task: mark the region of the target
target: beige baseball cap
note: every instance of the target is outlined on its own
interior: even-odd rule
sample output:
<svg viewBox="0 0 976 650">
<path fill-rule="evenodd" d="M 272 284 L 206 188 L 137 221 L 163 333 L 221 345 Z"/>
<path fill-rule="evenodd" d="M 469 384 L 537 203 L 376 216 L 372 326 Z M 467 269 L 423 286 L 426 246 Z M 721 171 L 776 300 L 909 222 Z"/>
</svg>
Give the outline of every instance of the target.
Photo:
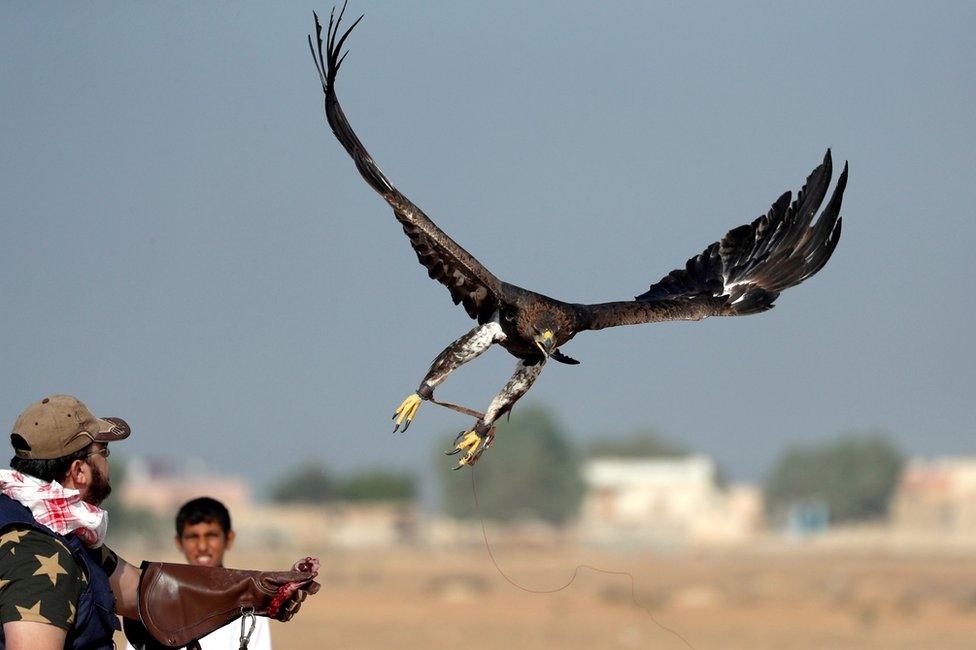
<svg viewBox="0 0 976 650">
<path fill-rule="evenodd" d="M 105 418 L 96 418 L 83 403 L 75 397 L 64 395 L 53 395 L 36 402 L 23 411 L 15 423 L 11 436 L 11 441 L 17 457 L 28 459 L 54 459 L 66 456 L 82 449 L 93 442 L 109 443 L 127 438 L 132 430 L 123 419 L 113 417 Z"/>
</svg>

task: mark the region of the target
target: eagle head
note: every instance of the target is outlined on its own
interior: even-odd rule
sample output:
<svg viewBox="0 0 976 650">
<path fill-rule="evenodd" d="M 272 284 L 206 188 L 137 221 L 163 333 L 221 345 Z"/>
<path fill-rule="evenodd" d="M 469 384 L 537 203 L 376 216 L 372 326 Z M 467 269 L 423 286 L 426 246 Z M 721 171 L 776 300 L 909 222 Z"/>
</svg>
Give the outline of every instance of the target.
<svg viewBox="0 0 976 650">
<path fill-rule="evenodd" d="M 535 344 L 543 354 L 547 357 L 557 348 L 557 336 L 559 332 L 558 320 L 544 313 L 543 315 L 533 321 L 533 340 Z"/>
</svg>

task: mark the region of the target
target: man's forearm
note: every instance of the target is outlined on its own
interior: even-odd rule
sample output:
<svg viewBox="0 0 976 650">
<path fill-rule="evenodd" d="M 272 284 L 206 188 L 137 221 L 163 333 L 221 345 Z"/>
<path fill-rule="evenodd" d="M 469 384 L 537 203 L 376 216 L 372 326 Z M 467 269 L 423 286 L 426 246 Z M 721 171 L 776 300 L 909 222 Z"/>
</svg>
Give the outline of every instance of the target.
<svg viewBox="0 0 976 650">
<path fill-rule="evenodd" d="M 127 618 L 139 619 L 138 602 L 138 592 L 141 570 L 125 561 L 123 558 L 116 556 L 117 562 L 116 569 L 109 575 L 109 580 L 116 603 L 116 613 Z"/>
</svg>

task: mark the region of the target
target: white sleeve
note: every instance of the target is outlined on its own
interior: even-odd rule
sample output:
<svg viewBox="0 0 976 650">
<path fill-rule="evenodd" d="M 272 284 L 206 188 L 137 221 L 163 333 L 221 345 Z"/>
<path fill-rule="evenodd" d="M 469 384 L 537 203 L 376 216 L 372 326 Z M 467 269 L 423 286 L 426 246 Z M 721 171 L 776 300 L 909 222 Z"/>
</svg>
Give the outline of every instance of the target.
<svg viewBox="0 0 976 650">
<path fill-rule="evenodd" d="M 272 650 L 269 619 L 265 617 L 259 616 L 256 619 L 256 625 L 248 646 L 248 650 Z"/>
<path fill-rule="evenodd" d="M 238 650 L 240 642 L 241 620 L 237 619 L 199 640 L 202 650 Z M 255 626 L 248 643 L 248 650 L 271 650 L 270 626 L 267 617 L 257 616 L 255 620 Z"/>
<path fill-rule="evenodd" d="M 240 620 L 238 619 L 206 636 L 199 640 L 203 650 L 239 650 Z M 269 619 L 258 615 L 255 619 L 255 626 L 248 645 L 248 650 L 272 650 Z M 126 643 L 125 650 L 135 650 L 130 644 Z"/>
</svg>

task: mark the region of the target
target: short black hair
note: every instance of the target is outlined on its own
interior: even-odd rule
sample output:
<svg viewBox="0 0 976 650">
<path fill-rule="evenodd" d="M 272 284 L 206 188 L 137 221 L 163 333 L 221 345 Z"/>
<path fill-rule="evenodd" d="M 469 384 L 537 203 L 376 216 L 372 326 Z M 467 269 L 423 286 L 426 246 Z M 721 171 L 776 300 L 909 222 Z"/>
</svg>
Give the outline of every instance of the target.
<svg viewBox="0 0 976 650">
<path fill-rule="evenodd" d="M 47 482 L 55 481 L 62 483 L 67 475 L 71 464 L 76 460 L 86 461 L 91 452 L 92 443 L 71 454 L 55 459 L 28 459 L 17 456 L 13 457 L 10 462 L 11 469 Z"/>
<path fill-rule="evenodd" d="M 207 522 L 217 522 L 226 536 L 232 529 L 229 511 L 221 502 L 209 497 L 200 497 L 185 503 L 178 511 L 175 522 L 177 536 L 182 536 L 183 531 L 186 526 Z"/>
</svg>

